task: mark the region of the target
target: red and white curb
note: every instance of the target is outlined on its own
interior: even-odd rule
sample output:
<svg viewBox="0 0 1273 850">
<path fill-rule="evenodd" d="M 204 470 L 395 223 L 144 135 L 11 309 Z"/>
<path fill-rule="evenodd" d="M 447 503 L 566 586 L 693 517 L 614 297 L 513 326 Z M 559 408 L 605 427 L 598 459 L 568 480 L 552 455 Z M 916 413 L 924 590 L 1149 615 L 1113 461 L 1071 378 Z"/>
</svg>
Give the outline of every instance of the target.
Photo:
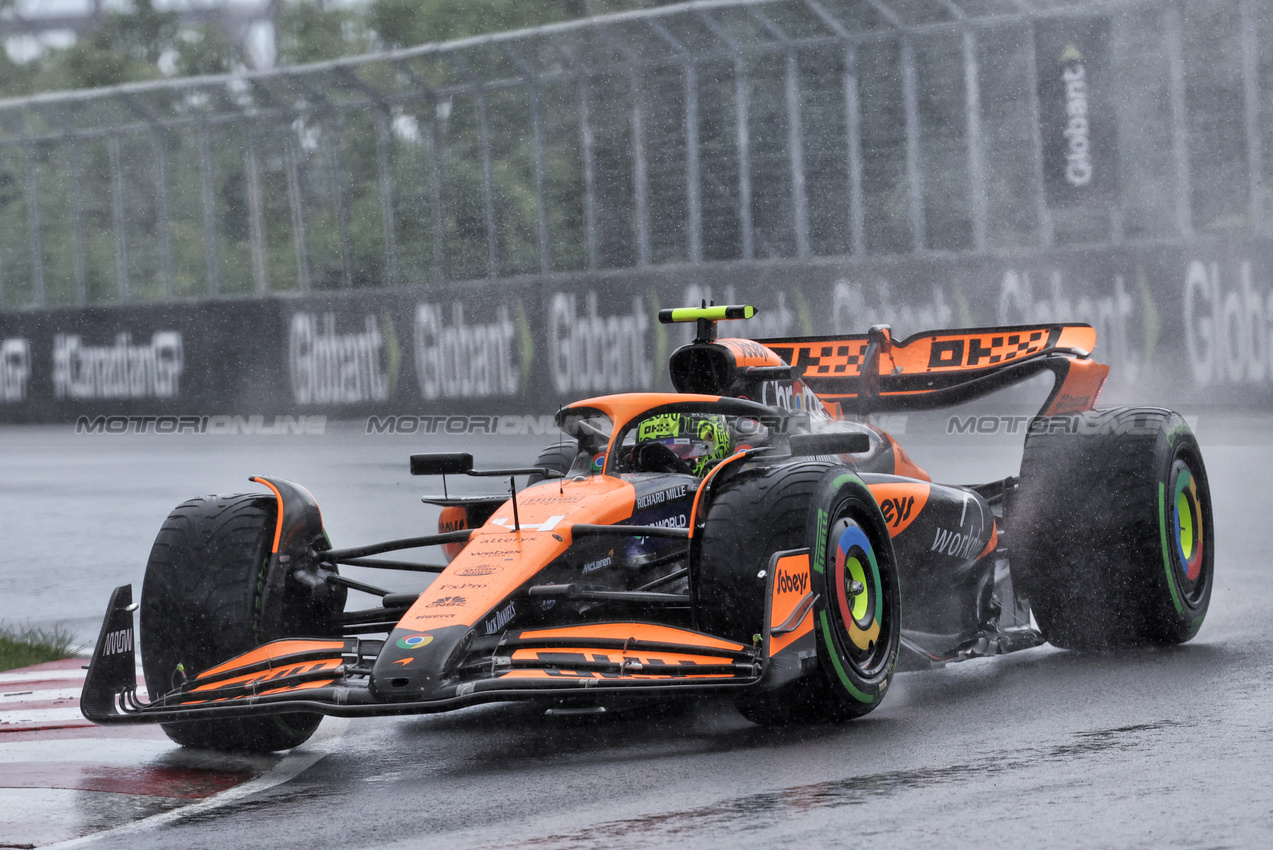
<svg viewBox="0 0 1273 850">
<path fill-rule="evenodd" d="M 84 719 L 78 707 L 86 659 L 75 658 L 0 673 L 0 848 L 46 847 L 100 834 L 141 828 L 155 820 L 166 820 L 236 799 L 286 781 L 327 754 L 322 742 L 340 734 L 340 728 L 328 728 L 315 745 L 298 750 L 285 757 L 234 755 L 182 749 L 171 742 L 156 725 L 100 727 Z M 329 721 L 324 727 L 344 727 Z M 139 675 L 139 694 L 145 694 Z"/>
</svg>

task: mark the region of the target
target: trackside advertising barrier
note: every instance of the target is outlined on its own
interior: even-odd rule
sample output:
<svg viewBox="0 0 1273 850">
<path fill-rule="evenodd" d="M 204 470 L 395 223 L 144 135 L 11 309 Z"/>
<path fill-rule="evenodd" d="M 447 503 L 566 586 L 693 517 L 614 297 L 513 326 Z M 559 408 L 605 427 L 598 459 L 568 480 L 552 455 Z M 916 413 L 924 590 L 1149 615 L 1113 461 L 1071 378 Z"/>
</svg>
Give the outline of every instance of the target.
<svg viewBox="0 0 1273 850">
<path fill-rule="evenodd" d="M 692 335 L 692 326 L 659 326 L 657 309 L 709 301 L 757 305 L 757 318 L 721 327 L 721 333 L 758 337 L 859 332 L 876 323 L 890 323 L 898 339 L 925 329 L 1059 321 L 1087 321 L 1099 331 L 1095 356 L 1113 368 L 1103 401 L 1266 406 L 1273 402 L 1273 242 L 1211 242 L 1155 247 L 1129 247 L 986 256 L 721 264 L 471 282 L 440 289 L 410 288 L 247 300 L 226 300 L 0 313 L 0 422 L 68 422 L 86 416 L 242 417 L 295 417 L 376 417 L 394 427 L 450 414 L 549 414 L 568 400 L 625 390 L 668 389 L 667 355 Z"/>
</svg>

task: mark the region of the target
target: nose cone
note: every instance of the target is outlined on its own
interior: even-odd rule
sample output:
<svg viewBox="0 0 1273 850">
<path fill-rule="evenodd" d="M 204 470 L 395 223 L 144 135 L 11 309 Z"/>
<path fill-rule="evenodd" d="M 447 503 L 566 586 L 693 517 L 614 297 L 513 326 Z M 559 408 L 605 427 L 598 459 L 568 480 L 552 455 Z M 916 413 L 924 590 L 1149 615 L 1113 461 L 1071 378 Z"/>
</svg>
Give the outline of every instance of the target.
<svg viewBox="0 0 1273 850">
<path fill-rule="evenodd" d="M 412 701 L 450 696 L 454 686 L 455 668 L 462 660 L 471 638 L 472 629 L 464 625 L 454 625 L 420 632 L 397 627 L 386 640 L 373 668 L 370 685 L 372 692 L 380 699 L 396 701 Z"/>
</svg>

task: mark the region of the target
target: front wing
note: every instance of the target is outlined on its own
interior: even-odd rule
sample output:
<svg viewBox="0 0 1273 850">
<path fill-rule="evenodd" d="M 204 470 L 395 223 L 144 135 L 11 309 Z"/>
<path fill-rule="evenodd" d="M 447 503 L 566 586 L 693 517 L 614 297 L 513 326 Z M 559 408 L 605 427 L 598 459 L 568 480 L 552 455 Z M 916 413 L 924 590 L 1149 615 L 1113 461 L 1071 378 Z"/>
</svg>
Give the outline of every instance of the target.
<svg viewBox="0 0 1273 850">
<path fill-rule="evenodd" d="M 383 641 L 358 638 L 289 638 L 268 643 L 173 684 L 173 690 L 144 699 L 137 693 L 132 591 L 130 584 L 115 589 L 85 681 L 80 707 L 86 719 L 104 725 L 182 721 L 278 713 L 309 712 L 342 717 L 438 713 L 480 703 L 516 700 L 595 702 L 630 695 L 667 696 L 695 692 L 778 688 L 816 667 L 816 647 L 810 614 L 816 600 L 809 591 L 807 549 L 774 554 L 765 577 L 766 611 L 763 631 L 748 645 L 680 627 L 635 621 L 609 621 L 520 630 L 477 641 L 454 681 L 416 700 L 386 699 L 378 695 L 370 673 Z"/>
</svg>

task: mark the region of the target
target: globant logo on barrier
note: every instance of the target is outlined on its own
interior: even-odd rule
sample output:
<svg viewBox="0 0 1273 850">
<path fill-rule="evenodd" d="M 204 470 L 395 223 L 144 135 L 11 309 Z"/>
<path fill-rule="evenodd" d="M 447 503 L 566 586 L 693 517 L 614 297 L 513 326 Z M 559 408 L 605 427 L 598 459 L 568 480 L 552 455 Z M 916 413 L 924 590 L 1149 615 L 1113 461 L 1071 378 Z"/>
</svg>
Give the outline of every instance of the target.
<svg viewBox="0 0 1273 850">
<path fill-rule="evenodd" d="M 18 337 L 0 340 L 0 402 L 20 402 L 26 400 L 31 371 L 30 343 L 24 338 Z"/>
<path fill-rule="evenodd" d="M 1220 384 L 1261 384 L 1273 379 L 1273 294 L 1268 288 L 1255 288 L 1251 261 L 1243 259 L 1238 268 L 1238 281 L 1227 286 L 1219 263 L 1191 262 L 1186 273 L 1184 289 L 1184 310 L 1187 352 L 1197 386 Z"/>
<path fill-rule="evenodd" d="M 513 355 L 516 329 L 507 306 L 502 304 L 498 307 L 494 321 L 488 324 L 466 324 L 463 304 L 454 301 L 451 306 L 451 323 L 446 323 L 441 305 L 422 302 L 416 306 L 414 325 L 414 351 L 420 389 L 424 399 L 513 396 L 519 389 L 518 367 Z"/>
<path fill-rule="evenodd" d="M 55 336 L 53 352 L 54 398 L 79 400 L 100 399 L 170 399 L 179 397 L 180 380 L 183 370 L 183 340 L 180 331 L 155 331 L 149 343 L 133 345 L 131 334 L 125 332 L 117 334 L 114 345 L 104 346 L 85 345 L 78 334 L 59 334 Z"/>
<path fill-rule="evenodd" d="M 634 296 L 630 314 L 599 316 L 596 292 L 588 292 L 585 311 L 581 316 L 575 294 L 555 293 L 551 301 L 548 328 L 549 359 L 554 389 L 560 394 L 567 395 L 578 392 L 612 392 L 650 388 L 653 384 L 654 370 L 647 349 L 649 319 L 640 299 Z"/>
<path fill-rule="evenodd" d="M 132 416 L 118 415 L 78 416 L 74 433 L 93 435 L 153 434 L 174 435 L 189 434 L 211 436 L 310 436 L 324 435 L 327 416 L 323 415 L 275 416 L 268 425 L 263 415 L 164 415 Z"/>
<path fill-rule="evenodd" d="M 289 363 L 293 397 L 296 403 L 304 405 L 331 403 L 349 404 L 372 401 L 385 401 L 389 398 L 390 382 L 384 370 L 385 338 L 372 315 L 365 315 L 362 332 L 337 333 L 335 313 L 327 313 L 320 319 L 312 313 L 298 312 L 291 317 L 289 340 Z"/>
<path fill-rule="evenodd" d="M 1063 135 L 1066 141 L 1066 158 L 1067 162 L 1065 174 L 1067 182 L 1074 186 L 1084 186 L 1091 182 L 1093 172 L 1090 148 L 1090 132 L 1088 114 L 1088 102 L 1085 67 L 1077 62 L 1069 65 L 1061 74 L 1065 83 L 1067 122 Z"/>
<path fill-rule="evenodd" d="M 1096 330 L 1101 360 L 1114 367 L 1111 376 L 1120 383 L 1134 384 L 1139 376 L 1141 356 L 1132 338 L 1135 321 L 1140 318 L 1141 331 L 1156 320 L 1139 316 L 1136 310 L 1136 300 L 1127 292 L 1124 275 L 1113 275 L 1111 290 L 1096 297 L 1084 295 L 1072 300 L 1063 283 L 1062 273 L 1058 270 L 1051 272 L 1049 285 L 1034 288 L 1031 274 L 1008 269 L 1002 278 L 997 319 L 998 325 L 1041 324 L 1072 321 L 1090 323 Z M 1148 302 L 1142 292 L 1142 304 Z"/>
<path fill-rule="evenodd" d="M 934 287 L 931 291 L 931 299 L 926 301 L 921 297 L 894 298 L 890 281 L 882 278 L 865 287 L 860 283 L 841 278 L 835 282 L 830 308 L 833 332 L 865 332 L 871 325 L 885 323 L 904 334 L 931 329 L 951 327 L 955 322 L 955 311 L 946 301 L 941 289 Z"/>
</svg>

